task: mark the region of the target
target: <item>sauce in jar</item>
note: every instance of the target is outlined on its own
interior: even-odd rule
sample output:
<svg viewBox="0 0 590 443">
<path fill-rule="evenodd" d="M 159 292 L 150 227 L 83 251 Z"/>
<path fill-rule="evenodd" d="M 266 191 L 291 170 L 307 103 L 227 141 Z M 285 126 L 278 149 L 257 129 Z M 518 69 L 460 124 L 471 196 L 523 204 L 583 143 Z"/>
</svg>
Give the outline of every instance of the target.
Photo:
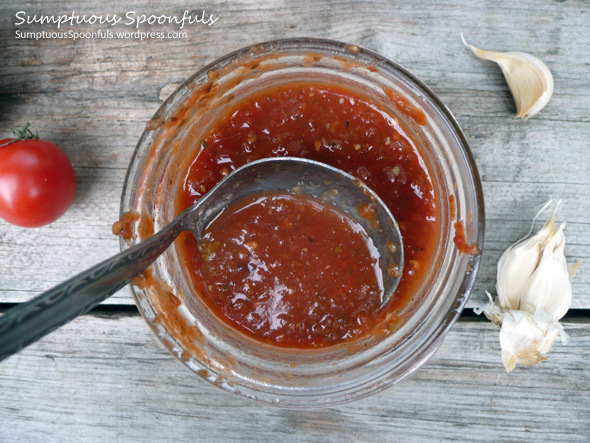
<svg viewBox="0 0 590 443">
<path fill-rule="evenodd" d="M 339 85 L 311 82 L 281 84 L 256 93 L 237 103 L 217 120 L 202 140 L 194 140 L 201 146 L 187 173 L 177 199 L 177 212 L 190 206 L 232 170 L 250 161 L 273 156 L 305 157 L 335 166 L 361 179 L 378 194 L 398 221 L 404 244 L 405 265 L 398 289 L 384 310 L 365 309 L 368 305 L 360 285 L 355 283 L 356 290 L 335 298 L 334 305 L 356 303 L 350 312 L 366 312 L 365 316 L 350 314 L 342 323 L 352 324 L 360 318 L 361 326 L 347 329 L 332 325 L 322 336 L 307 333 L 320 325 L 322 317 L 308 314 L 317 300 L 308 296 L 306 304 L 292 303 L 289 311 L 275 315 L 272 303 L 256 305 L 255 298 L 271 290 L 271 278 L 237 308 L 233 301 L 241 298 L 244 283 L 237 274 L 238 262 L 228 262 L 211 272 L 198 243 L 192 234 L 184 233 L 176 244 L 179 254 L 195 291 L 219 318 L 236 329 L 256 339 L 273 345 L 297 348 L 321 347 L 357 339 L 374 330 L 389 313 L 400 311 L 409 304 L 432 264 L 440 229 L 439 211 L 436 193 L 427 164 L 411 134 L 390 111 L 354 90 Z M 289 216 L 275 221 L 280 230 L 283 220 L 295 224 L 297 215 L 306 212 L 292 202 L 287 205 Z M 258 309 L 262 309 L 260 318 L 277 318 L 282 325 L 279 332 L 272 329 L 273 321 L 248 322 L 248 313 L 253 319 Z M 301 250 L 293 249 L 291 258 L 300 262 L 296 266 L 302 273 L 297 277 L 306 281 Z M 307 323 L 288 337 L 285 332 L 288 324 L 297 324 L 297 319 Z M 225 234 L 225 243 L 237 233 L 231 230 L 215 235 L 219 242 Z M 340 319 L 337 309 L 330 305 L 324 314 Z M 319 225 L 313 228 L 328 234 L 327 225 Z M 228 288 L 211 284 L 216 279 Z M 337 272 L 348 273 L 348 265 Z M 335 266 L 333 261 L 322 265 Z"/>
</svg>

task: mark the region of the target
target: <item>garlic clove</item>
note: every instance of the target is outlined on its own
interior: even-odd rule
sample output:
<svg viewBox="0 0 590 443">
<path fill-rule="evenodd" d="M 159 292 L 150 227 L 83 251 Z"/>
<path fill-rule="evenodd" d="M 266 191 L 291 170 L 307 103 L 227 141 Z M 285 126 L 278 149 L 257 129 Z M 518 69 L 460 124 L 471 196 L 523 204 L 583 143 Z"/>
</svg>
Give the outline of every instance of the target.
<svg viewBox="0 0 590 443">
<path fill-rule="evenodd" d="M 555 211 L 552 216 L 541 230 L 531 237 L 526 237 L 507 249 L 502 255 L 499 260 L 497 270 L 497 282 L 496 287 L 500 305 L 504 309 L 520 309 L 520 299 L 530 277 L 539 263 L 541 256 L 541 250 L 543 247 L 555 233 Z M 536 218 L 533 221 L 533 225 Z"/>
<path fill-rule="evenodd" d="M 462 40 L 464 44 L 469 47 L 478 58 L 495 62 L 500 66 L 514 99 L 516 107 L 516 117 L 527 119 L 533 116 L 546 106 L 554 93 L 554 81 L 550 69 L 539 59 L 529 54 L 521 52 L 501 52 L 484 50 L 468 44 L 461 33 Z"/>
<path fill-rule="evenodd" d="M 529 279 L 520 298 L 520 309 L 532 313 L 540 309 L 550 314 L 556 321 L 563 317 L 571 305 L 572 293 L 571 283 L 564 252 L 565 245 L 564 224 L 562 224 L 559 229 L 550 239 L 544 247 L 540 262 Z"/>
</svg>

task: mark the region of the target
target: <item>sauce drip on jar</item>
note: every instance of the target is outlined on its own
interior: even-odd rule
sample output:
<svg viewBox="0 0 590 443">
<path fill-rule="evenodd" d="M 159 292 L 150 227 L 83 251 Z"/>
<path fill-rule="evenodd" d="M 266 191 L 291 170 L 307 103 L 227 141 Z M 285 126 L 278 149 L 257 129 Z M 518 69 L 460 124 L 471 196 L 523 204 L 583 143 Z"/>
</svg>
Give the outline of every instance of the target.
<svg viewBox="0 0 590 443">
<path fill-rule="evenodd" d="M 187 172 L 177 200 L 177 212 L 190 206 L 232 170 L 248 162 L 267 157 L 288 156 L 303 157 L 330 164 L 361 179 L 378 194 L 398 221 L 404 244 L 405 265 L 398 289 L 385 308 L 362 319 L 364 326 L 321 336 L 311 336 L 305 333 L 311 326 L 290 337 L 273 332 L 270 321 L 255 327 L 247 322 L 248 313 L 236 310 L 231 302 L 238 294 L 229 283 L 239 281 L 229 265 L 216 270 L 229 288 L 224 299 L 219 297 L 222 290 L 213 293 L 208 290 L 206 265 L 196 239 L 190 234 L 184 232 L 177 244 L 180 257 L 196 293 L 222 321 L 255 339 L 278 346 L 301 348 L 321 347 L 357 339 L 381 326 L 384 317 L 407 307 L 431 267 L 440 230 L 439 211 L 436 192 L 428 168 L 428 164 L 410 131 L 400 122 L 390 110 L 352 89 L 328 83 L 304 82 L 279 85 L 257 92 L 234 105 L 217 120 L 201 140 L 194 140 L 200 148 Z M 288 324 L 294 322 L 293 318 L 306 319 L 308 324 L 318 325 L 322 317 L 312 318 L 303 306 L 293 305 L 293 311 L 283 317 Z M 367 305 L 357 284 L 358 303 L 355 308 L 360 312 Z M 300 251 L 293 250 L 293 259 L 301 260 Z M 354 297 L 346 296 L 341 300 L 344 305 Z M 337 319 L 336 310 L 324 313 Z M 271 310 L 264 312 L 265 318 L 272 318 Z M 295 210 L 287 221 L 294 223 Z M 353 315 L 347 320 L 351 325 L 355 320 Z"/>
</svg>

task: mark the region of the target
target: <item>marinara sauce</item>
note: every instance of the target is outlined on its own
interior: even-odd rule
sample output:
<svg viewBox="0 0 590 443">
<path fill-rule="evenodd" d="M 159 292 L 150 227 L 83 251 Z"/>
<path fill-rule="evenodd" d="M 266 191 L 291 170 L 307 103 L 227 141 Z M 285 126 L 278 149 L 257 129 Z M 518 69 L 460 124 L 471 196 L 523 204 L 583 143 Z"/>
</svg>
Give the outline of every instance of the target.
<svg viewBox="0 0 590 443">
<path fill-rule="evenodd" d="M 301 232 L 288 257 L 277 255 L 257 257 L 256 266 L 247 266 L 252 256 L 247 244 L 240 245 L 245 256 L 240 263 L 238 250 L 215 256 L 212 268 L 211 243 L 205 237 L 199 244 L 191 234 L 183 234 L 177 244 L 181 260 L 188 271 L 194 290 L 220 319 L 248 336 L 273 345 L 298 348 L 317 348 L 353 340 L 373 332 L 382 322 L 385 316 L 408 305 L 432 263 L 440 228 L 439 213 L 435 191 L 426 162 L 410 133 L 388 110 L 354 90 L 335 84 L 303 82 L 270 87 L 240 101 L 218 119 L 202 140 L 195 140 L 200 149 L 187 172 L 177 199 L 178 212 L 192 205 L 228 173 L 245 163 L 265 157 L 288 156 L 304 157 L 332 165 L 360 178 L 379 195 L 397 220 L 403 237 L 405 260 L 403 275 L 397 290 L 387 306 L 378 312 L 379 290 L 363 288 L 363 282 L 345 277 L 362 267 L 360 259 L 354 266 L 354 258 L 348 256 L 346 263 L 334 254 L 322 253 L 306 269 L 303 247 L 307 227 L 300 225 Z M 298 218 L 321 217 L 308 211 L 305 205 L 282 201 L 285 216 L 265 218 L 263 225 L 277 233 L 276 241 L 291 241 Z M 262 231 L 245 220 L 215 233 L 216 241 L 227 244 L 259 235 Z M 311 239 L 329 238 L 336 223 L 322 223 L 315 221 Z M 269 269 L 265 283 L 244 289 L 247 281 L 252 281 L 263 266 Z M 326 284 L 331 276 L 342 284 L 338 291 Z M 272 274 L 272 263 L 280 263 L 285 273 Z M 276 291 L 275 286 L 283 283 L 288 273 L 287 291 Z M 325 281 L 315 277 L 323 269 L 328 273 Z M 351 245 L 342 231 L 334 239 L 340 235 L 344 244 Z M 324 251 L 338 248 L 329 244 Z"/>
<path fill-rule="evenodd" d="M 379 264 L 379 252 L 362 226 L 348 215 L 329 204 L 305 195 L 285 193 L 261 193 L 242 198 L 225 209 L 204 232 L 198 246 L 200 254 L 195 257 L 200 279 L 207 284 L 205 293 L 210 305 L 247 333 L 284 346 L 297 347 L 304 343 L 308 346 L 317 347 L 356 336 L 363 331 L 373 312 L 379 309 L 384 291 L 382 273 Z"/>
</svg>

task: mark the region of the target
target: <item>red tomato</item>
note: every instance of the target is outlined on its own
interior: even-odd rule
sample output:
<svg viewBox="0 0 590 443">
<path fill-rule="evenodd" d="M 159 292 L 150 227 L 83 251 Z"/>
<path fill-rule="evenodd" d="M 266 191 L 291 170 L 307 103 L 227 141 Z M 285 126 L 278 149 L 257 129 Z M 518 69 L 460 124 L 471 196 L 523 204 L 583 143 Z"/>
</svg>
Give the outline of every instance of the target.
<svg viewBox="0 0 590 443">
<path fill-rule="evenodd" d="M 30 139 L 18 140 L 5 146 L 11 139 L 0 140 L 0 189 L 0 217 L 13 224 L 24 227 L 39 227 L 53 222 L 66 212 L 73 201 L 76 187 L 75 176 L 72 166 L 69 160 L 59 147 L 47 141 L 36 139 Z"/>
</svg>

